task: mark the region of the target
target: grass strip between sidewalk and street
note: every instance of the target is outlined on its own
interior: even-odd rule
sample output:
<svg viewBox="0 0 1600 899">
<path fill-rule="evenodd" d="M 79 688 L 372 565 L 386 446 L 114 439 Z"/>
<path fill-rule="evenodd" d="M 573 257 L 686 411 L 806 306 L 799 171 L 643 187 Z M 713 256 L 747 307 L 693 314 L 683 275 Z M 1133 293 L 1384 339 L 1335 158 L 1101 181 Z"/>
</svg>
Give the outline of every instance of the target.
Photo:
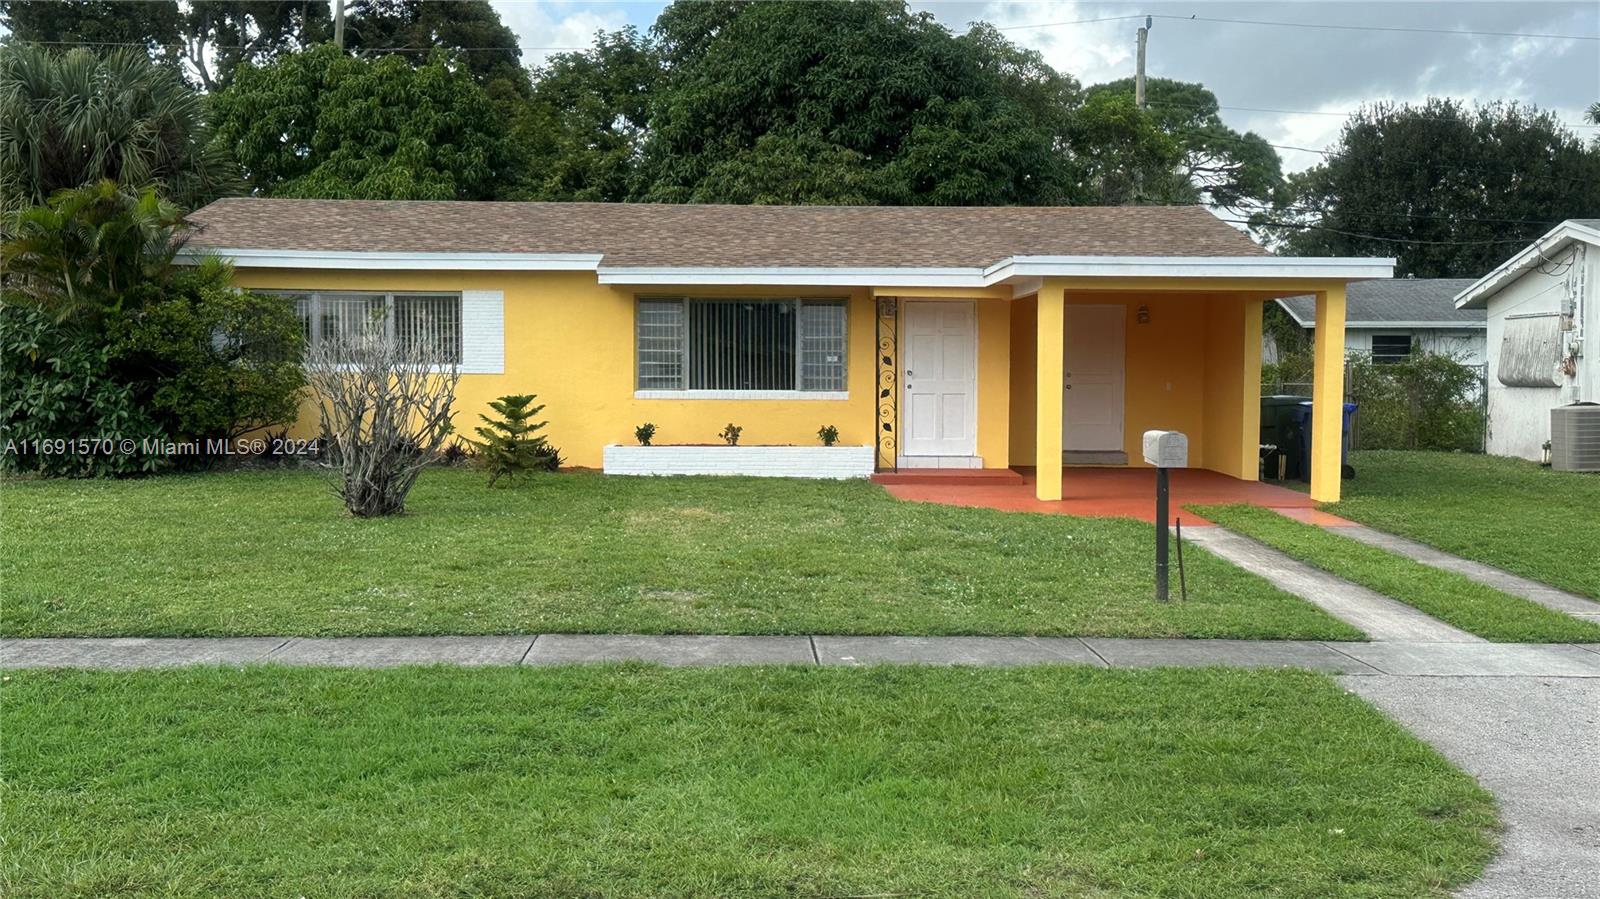
<svg viewBox="0 0 1600 899">
<path fill-rule="evenodd" d="M 668 897 L 718 895 L 1157 896 L 1434 897 L 1479 875 L 1495 847 L 1493 799 L 1433 750 L 1327 677 L 1299 671 L 766 667 L 691 669 L 627 666 L 545 668 L 337 670 L 257 666 L 140 672 L 13 671 L 0 712 L 0 757 L 7 813 L 0 821 L 0 891 L 13 898 L 127 895 L 264 897 L 416 895 Z"/>
<path fill-rule="evenodd" d="M 1244 505 L 1194 506 L 1195 514 L 1281 551 L 1308 564 L 1412 606 L 1451 625 L 1495 642 L 1600 642 L 1600 624 L 1577 619 L 1449 571 L 1440 570 L 1378 547 L 1373 547 L 1337 533 L 1337 528 L 1325 528 L 1293 520 L 1271 510 Z"/>
</svg>

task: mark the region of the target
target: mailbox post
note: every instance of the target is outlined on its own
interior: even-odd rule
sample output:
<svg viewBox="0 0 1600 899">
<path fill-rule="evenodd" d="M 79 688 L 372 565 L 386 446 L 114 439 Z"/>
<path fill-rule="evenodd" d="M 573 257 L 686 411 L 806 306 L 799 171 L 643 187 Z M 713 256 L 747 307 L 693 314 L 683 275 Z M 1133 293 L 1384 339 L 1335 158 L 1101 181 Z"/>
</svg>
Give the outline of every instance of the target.
<svg viewBox="0 0 1600 899">
<path fill-rule="evenodd" d="M 1169 469 L 1187 467 L 1187 437 L 1183 432 L 1151 430 L 1143 434 L 1143 455 L 1146 462 L 1156 468 L 1156 599 L 1164 602 L 1169 600 Z"/>
</svg>

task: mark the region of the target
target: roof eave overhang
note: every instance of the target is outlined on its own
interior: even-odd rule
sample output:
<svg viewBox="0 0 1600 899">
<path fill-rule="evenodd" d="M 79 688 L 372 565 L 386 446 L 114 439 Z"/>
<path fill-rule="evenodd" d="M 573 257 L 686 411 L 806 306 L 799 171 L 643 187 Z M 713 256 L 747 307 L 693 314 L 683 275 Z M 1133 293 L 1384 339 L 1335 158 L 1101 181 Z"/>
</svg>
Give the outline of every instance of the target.
<svg viewBox="0 0 1600 899">
<path fill-rule="evenodd" d="M 1014 256 L 984 268 L 940 267 L 827 267 L 620 266 L 604 264 L 601 254 L 471 253 L 422 253 L 359 251 L 328 251 L 217 247 L 183 249 L 177 259 L 191 264 L 207 257 L 219 257 L 245 268 L 392 270 L 594 271 L 601 284 L 643 286 L 685 285 L 860 286 L 893 285 L 907 287 L 983 288 L 1009 284 L 1018 290 L 1036 290 L 1044 278 L 1139 278 L 1354 281 L 1392 277 L 1394 259 L 1329 257 L 1143 257 L 1121 256 Z"/>
<path fill-rule="evenodd" d="M 601 254 L 561 254 L 492 252 L 464 253 L 382 252 L 374 251 L 323 251 L 245 248 L 185 248 L 178 253 L 178 262 L 194 263 L 208 257 L 222 258 L 239 267 L 262 268 L 355 270 L 458 270 L 517 271 L 596 271 L 602 259 Z"/>
<path fill-rule="evenodd" d="M 1600 245 L 1600 231 L 1571 221 L 1560 224 L 1456 295 L 1454 301 L 1458 309 L 1470 308 L 1475 309 L 1486 308 L 1490 298 L 1545 258 L 1547 254 L 1558 252 L 1575 241 L 1581 240 L 1593 245 Z"/>
<path fill-rule="evenodd" d="M 1044 278 L 1147 278 L 1352 281 L 1392 277 L 1395 260 L 1370 258 L 1015 256 L 985 268 L 883 267 L 859 268 L 827 267 L 745 267 L 599 266 L 598 273 L 601 284 L 641 286 L 695 284 L 728 285 L 853 286 L 895 285 L 904 287 L 985 288 L 1004 284 L 1035 292 Z"/>
</svg>

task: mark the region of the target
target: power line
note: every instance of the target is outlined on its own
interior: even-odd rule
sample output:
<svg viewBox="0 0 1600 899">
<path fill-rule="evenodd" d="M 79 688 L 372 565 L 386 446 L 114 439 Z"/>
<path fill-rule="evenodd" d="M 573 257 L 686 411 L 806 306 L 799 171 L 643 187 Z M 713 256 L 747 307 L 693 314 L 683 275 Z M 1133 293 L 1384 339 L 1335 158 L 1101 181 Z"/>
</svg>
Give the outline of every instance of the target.
<svg viewBox="0 0 1600 899">
<path fill-rule="evenodd" d="M 1123 15 L 1062 22 L 1025 24 L 996 27 L 996 31 L 1003 31 L 1053 27 L 1060 27 L 1098 23 L 1133 20 L 1147 18 L 1143 15 Z"/>
<path fill-rule="evenodd" d="M 1180 21 L 1192 21 L 1278 27 L 1296 27 L 1300 28 L 1475 36 L 1513 37 L 1547 39 L 1600 41 L 1600 36 L 1563 34 L 1407 27 L 1238 19 L 1192 15 L 1152 14 L 1150 18 Z M 1145 15 L 1126 15 L 1070 21 L 1013 25 L 995 28 L 1000 31 L 1071 26 L 1145 18 Z"/>
<path fill-rule="evenodd" d="M 431 47 L 353 47 L 349 50 L 354 53 L 374 53 L 431 52 L 436 49 L 467 52 L 518 50 L 545 51 L 585 51 L 593 48 L 573 46 L 539 46 L 519 45 L 515 47 L 505 46 L 479 47 L 458 47 L 446 45 L 439 45 Z M 13 42 L 33 45 L 99 47 L 118 47 L 144 49 L 155 47 L 172 50 L 183 50 L 186 45 L 182 43 L 174 44 L 96 41 L 62 41 L 20 40 L 12 38 Z"/>
<path fill-rule="evenodd" d="M 1583 35 L 1471 30 L 1467 29 L 1446 29 L 1388 26 L 1297 22 L 1239 19 L 1191 15 L 1187 17 L 1169 14 L 1154 14 L 1152 18 L 1181 21 L 1193 21 L 1278 27 L 1292 27 L 1318 29 L 1475 36 L 1486 36 L 1570 40 L 1600 41 L 1600 35 Z"/>
</svg>

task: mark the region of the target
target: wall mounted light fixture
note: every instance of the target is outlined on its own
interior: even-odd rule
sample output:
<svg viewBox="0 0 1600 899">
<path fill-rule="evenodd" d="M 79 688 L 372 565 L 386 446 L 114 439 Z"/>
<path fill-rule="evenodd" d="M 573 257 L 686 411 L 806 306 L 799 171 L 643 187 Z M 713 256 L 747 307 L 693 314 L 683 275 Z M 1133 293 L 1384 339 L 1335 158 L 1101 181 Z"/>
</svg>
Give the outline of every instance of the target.
<svg viewBox="0 0 1600 899">
<path fill-rule="evenodd" d="M 1137 309 L 1137 322 L 1142 325 L 1149 324 L 1150 320 L 1150 313 L 1148 305 L 1140 305 Z"/>
</svg>

